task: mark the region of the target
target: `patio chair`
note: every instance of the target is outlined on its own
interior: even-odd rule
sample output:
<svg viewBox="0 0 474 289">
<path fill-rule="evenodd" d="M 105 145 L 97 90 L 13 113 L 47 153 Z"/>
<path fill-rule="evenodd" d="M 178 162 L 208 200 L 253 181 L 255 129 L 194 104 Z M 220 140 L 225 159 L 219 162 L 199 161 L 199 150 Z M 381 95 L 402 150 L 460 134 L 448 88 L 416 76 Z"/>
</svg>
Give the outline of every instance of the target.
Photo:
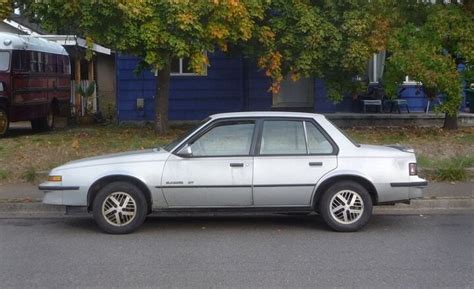
<svg viewBox="0 0 474 289">
<path fill-rule="evenodd" d="M 363 95 L 360 101 L 362 105 L 363 112 L 366 113 L 367 111 L 367 106 L 371 106 L 375 107 L 377 112 L 383 112 L 383 107 L 385 95 L 385 92 L 383 88 L 379 85 L 371 88 L 367 94 Z"/>
</svg>

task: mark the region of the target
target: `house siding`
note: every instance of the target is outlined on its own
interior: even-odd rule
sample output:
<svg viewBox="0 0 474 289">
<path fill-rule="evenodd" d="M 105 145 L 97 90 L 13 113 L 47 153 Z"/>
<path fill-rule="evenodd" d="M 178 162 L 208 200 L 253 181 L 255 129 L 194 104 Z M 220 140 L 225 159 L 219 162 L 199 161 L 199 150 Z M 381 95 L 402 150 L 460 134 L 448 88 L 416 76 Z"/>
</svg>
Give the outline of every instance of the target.
<svg viewBox="0 0 474 289">
<path fill-rule="evenodd" d="M 271 83 L 270 79 L 253 63 L 241 57 L 228 56 L 220 52 L 207 54 L 211 64 L 208 68 L 206 76 L 171 76 L 169 107 L 169 119 L 182 121 L 203 119 L 209 115 L 217 113 L 251 110 L 256 111 L 272 110 L 272 94 L 269 90 Z M 156 76 L 146 69 L 136 76 L 134 71 L 138 64 L 138 58 L 128 55 L 116 54 L 117 100 L 117 113 L 119 122 L 130 121 L 152 121 L 155 115 L 154 106 L 156 87 Z M 340 103 L 335 104 L 329 99 L 325 82 L 321 79 L 314 79 L 314 102 L 313 111 L 319 113 L 350 112 L 360 112 L 360 104 L 348 94 L 344 96 Z M 399 98 L 406 99 L 411 112 L 423 112 L 427 104 L 427 99 L 423 91 L 415 85 L 406 85 Z M 140 111 L 136 110 L 137 98 L 144 98 L 144 109 Z"/>
<path fill-rule="evenodd" d="M 244 60 L 240 58 L 230 57 L 220 53 L 214 53 L 209 55 L 211 66 L 207 68 L 207 76 L 171 76 L 169 107 L 169 120 L 195 120 L 204 118 L 211 114 L 223 112 L 230 112 L 246 110 L 267 110 L 271 108 L 271 95 L 268 91 L 270 81 L 258 69 L 253 69 L 248 72 L 244 70 Z M 116 59 L 117 67 L 117 85 L 118 89 L 117 96 L 118 100 L 117 111 L 119 121 L 149 121 L 154 119 L 154 98 L 156 91 L 156 77 L 149 71 L 145 70 L 137 75 L 134 71 L 138 64 L 138 59 L 132 56 L 118 54 Z M 143 98 L 145 105 L 144 110 L 140 111 L 136 109 L 136 98 Z"/>
</svg>

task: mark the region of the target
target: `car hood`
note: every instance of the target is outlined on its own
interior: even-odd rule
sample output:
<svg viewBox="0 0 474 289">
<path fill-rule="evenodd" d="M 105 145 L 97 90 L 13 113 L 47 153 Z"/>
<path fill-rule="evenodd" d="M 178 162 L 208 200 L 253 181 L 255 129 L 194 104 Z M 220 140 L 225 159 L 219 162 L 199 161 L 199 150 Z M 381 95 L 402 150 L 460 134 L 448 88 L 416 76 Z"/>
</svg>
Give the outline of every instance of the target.
<svg viewBox="0 0 474 289">
<path fill-rule="evenodd" d="M 125 163 L 137 162 L 162 161 L 166 160 L 170 153 L 162 149 L 149 149 L 147 150 L 134 151 L 91 157 L 77 160 L 69 162 L 61 166 L 56 168 L 56 170 L 67 169 L 79 167 L 92 166 Z"/>
</svg>

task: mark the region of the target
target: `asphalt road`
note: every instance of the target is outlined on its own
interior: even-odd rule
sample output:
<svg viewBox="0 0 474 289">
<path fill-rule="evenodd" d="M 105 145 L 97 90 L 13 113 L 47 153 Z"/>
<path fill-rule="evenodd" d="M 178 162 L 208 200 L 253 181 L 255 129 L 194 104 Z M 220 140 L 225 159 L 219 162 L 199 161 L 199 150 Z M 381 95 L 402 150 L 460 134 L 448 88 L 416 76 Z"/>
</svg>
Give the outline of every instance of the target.
<svg viewBox="0 0 474 289">
<path fill-rule="evenodd" d="M 318 217 L 261 217 L 189 218 L 183 217 L 149 218 L 141 229 L 134 234 L 117 236 L 100 233 L 92 219 L 85 217 L 50 219 L 0 219 L 0 288 L 81 288 L 85 287 L 106 288 L 135 288 L 139 287 L 158 288 L 315 288 L 338 287 L 379 288 L 433 288 L 437 287 L 474 288 L 474 238 L 473 234 L 474 214 L 462 215 L 374 216 L 371 222 L 363 231 L 355 233 L 337 233 L 328 231 Z"/>
</svg>

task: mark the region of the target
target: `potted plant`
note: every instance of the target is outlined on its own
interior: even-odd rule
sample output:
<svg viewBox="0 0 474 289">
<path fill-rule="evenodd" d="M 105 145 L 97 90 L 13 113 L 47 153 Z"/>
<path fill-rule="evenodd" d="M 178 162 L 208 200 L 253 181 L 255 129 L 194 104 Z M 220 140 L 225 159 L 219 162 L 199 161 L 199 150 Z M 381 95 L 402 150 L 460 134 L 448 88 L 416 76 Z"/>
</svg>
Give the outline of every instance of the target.
<svg viewBox="0 0 474 289">
<path fill-rule="evenodd" d="M 96 84 L 95 86 L 95 81 L 91 81 L 87 86 L 88 87 L 84 87 L 80 84 L 76 84 L 76 92 L 81 95 L 81 96 L 84 100 L 86 104 L 84 108 L 84 115 L 79 117 L 78 119 L 80 124 L 91 124 L 94 122 L 93 105 L 94 95 Z"/>
</svg>

